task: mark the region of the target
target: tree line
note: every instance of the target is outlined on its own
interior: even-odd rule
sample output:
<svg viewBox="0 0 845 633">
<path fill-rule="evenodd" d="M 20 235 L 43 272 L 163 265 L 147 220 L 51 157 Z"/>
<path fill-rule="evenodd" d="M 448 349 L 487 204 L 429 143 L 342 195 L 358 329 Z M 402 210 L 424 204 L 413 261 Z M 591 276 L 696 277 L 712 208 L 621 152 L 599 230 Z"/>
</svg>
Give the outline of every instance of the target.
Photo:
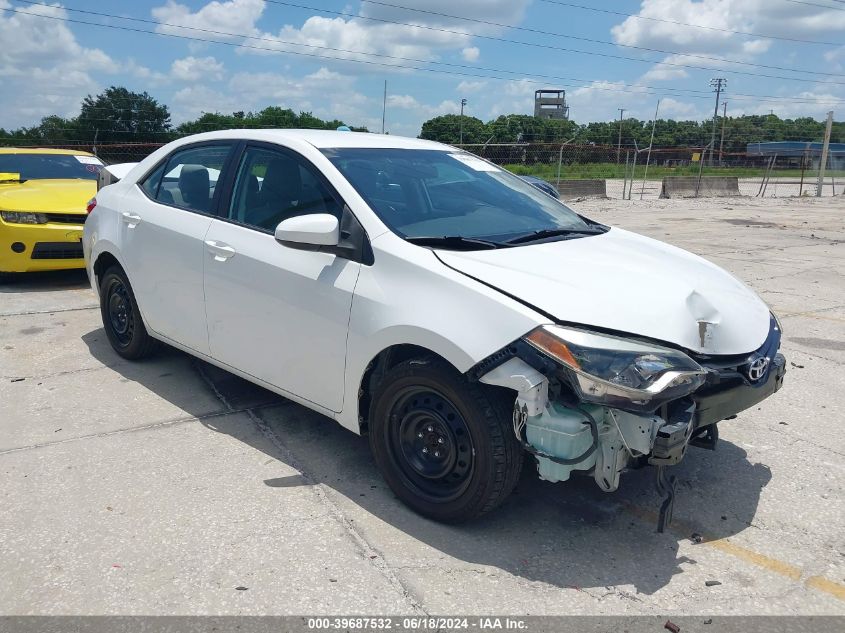
<svg viewBox="0 0 845 633">
<path fill-rule="evenodd" d="M 341 120 L 324 121 L 308 112 L 297 113 L 290 109 L 272 106 L 257 112 L 235 112 L 231 114 L 203 113 L 198 119 L 173 126 L 169 109 L 145 92 L 137 93 L 122 87 L 113 86 L 96 96 L 88 96 L 82 101 L 79 116 L 69 118 L 53 115 L 44 117 L 38 125 L 8 130 L 0 127 L 0 145 L 99 145 L 119 143 L 165 143 L 185 135 L 223 129 L 246 128 L 304 128 L 333 130 L 344 124 Z M 350 128 L 359 131 L 366 131 L 366 128 Z"/>
<path fill-rule="evenodd" d="M 619 143 L 620 121 L 579 124 L 573 121 L 541 119 L 530 115 L 514 114 L 500 116 L 486 123 L 475 117 L 450 114 L 431 118 L 422 125 L 421 138 L 452 144 L 482 144 L 527 142 L 532 143 L 564 143 L 605 145 L 615 147 Z M 775 141 L 823 141 L 825 122 L 808 117 L 785 120 L 771 114 L 727 117 L 724 122 L 724 152 L 729 153 L 744 153 L 748 143 Z M 658 119 L 654 131 L 654 147 L 701 147 L 711 143 L 712 121 Z M 647 147 L 650 142 L 653 122 L 629 118 L 621 121 L 622 141 L 623 147 Z M 845 122 L 833 122 L 831 142 L 845 142 Z M 716 129 L 716 147 L 720 142 L 723 122 L 720 116 Z"/>
<path fill-rule="evenodd" d="M 310 114 L 272 105 L 258 112 L 204 113 L 197 119 L 173 126 L 169 108 L 145 92 L 137 93 L 123 87 L 113 86 L 98 95 L 84 97 L 77 117 L 66 118 L 56 115 L 44 117 L 38 125 L 7 130 L 0 127 L 0 145 L 98 145 L 118 143 L 163 143 L 188 134 L 222 129 L 245 128 L 293 128 L 334 129 L 345 124 L 339 120 L 323 120 Z M 420 137 L 450 144 L 531 143 L 564 143 L 616 146 L 619 141 L 620 121 L 579 124 L 573 121 L 541 119 L 522 114 L 502 115 L 485 123 L 476 117 L 448 114 L 431 118 L 423 124 Z M 743 153 L 748 143 L 774 141 L 822 141 L 825 123 L 809 117 L 783 119 L 772 114 L 729 117 L 724 121 L 724 152 Z M 702 147 L 711 141 L 712 121 L 658 119 L 654 132 L 654 147 Z M 649 145 L 653 122 L 629 118 L 621 122 L 622 146 L 643 148 Z M 834 122 L 831 141 L 845 143 L 845 122 Z M 718 146 L 722 131 L 722 118 L 717 121 L 716 140 Z M 364 128 L 352 128 L 357 131 L 368 131 Z"/>
</svg>

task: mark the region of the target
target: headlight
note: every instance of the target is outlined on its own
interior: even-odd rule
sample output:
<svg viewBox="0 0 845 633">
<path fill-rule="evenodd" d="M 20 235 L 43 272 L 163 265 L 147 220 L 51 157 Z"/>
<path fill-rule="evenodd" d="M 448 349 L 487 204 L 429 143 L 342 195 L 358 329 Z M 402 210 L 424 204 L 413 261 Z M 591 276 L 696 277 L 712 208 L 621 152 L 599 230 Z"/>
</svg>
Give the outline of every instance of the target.
<svg viewBox="0 0 845 633">
<path fill-rule="evenodd" d="M 0 218 L 2 218 L 4 222 L 18 224 L 46 224 L 48 221 L 47 215 L 42 213 L 10 211 L 0 211 Z"/>
<path fill-rule="evenodd" d="M 680 351 L 617 337 L 554 325 L 540 326 L 524 338 L 528 343 L 563 366 L 564 376 L 581 400 L 631 409 L 653 408 L 664 402 L 689 394 L 703 384 L 706 372 L 699 364 Z"/>
</svg>

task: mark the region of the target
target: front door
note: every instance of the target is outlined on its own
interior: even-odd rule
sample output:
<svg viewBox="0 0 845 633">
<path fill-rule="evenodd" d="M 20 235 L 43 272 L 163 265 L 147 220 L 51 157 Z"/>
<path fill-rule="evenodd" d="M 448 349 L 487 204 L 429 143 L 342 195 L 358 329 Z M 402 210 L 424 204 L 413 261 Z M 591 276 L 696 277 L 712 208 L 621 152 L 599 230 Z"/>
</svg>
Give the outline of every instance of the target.
<svg viewBox="0 0 845 633">
<path fill-rule="evenodd" d="M 340 218 L 343 204 L 311 164 L 294 152 L 262 146 L 247 146 L 240 157 L 228 211 L 213 221 L 205 238 L 205 299 L 211 357 L 301 398 L 336 412 L 342 408 L 347 333 L 351 304 L 360 264 L 329 253 L 298 250 L 281 245 L 274 238 L 275 227 L 285 218 L 311 213 L 330 213 Z"/>
</svg>

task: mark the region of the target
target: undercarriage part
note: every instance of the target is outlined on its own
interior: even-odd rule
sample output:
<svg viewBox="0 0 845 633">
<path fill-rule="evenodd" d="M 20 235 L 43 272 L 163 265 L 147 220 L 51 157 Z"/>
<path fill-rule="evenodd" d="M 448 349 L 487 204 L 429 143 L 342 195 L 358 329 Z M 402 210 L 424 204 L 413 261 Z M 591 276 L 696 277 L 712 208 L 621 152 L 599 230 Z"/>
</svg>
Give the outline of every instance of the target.
<svg viewBox="0 0 845 633">
<path fill-rule="evenodd" d="M 684 457 L 693 429 L 693 423 L 695 408 L 695 404 L 691 403 L 684 408 L 677 409 L 669 416 L 669 420 L 659 428 L 652 449 L 652 454 L 649 460 L 649 464 L 657 466 L 666 466 L 678 464 Z"/>
<path fill-rule="evenodd" d="M 696 434 L 691 438 L 689 444 L 692 446 L 709 450 L 715 450 L 718 442 L 719 436 L 718 428 L 717 424 L 713 424 L 698 430 Z"/>
<path fill-rule="evenodd" d="M 677 483 L 677 477 L 673 475 L 667 476 L 666 471 L 667 466 L 662 465 L 656 466 L 657 475 L 656 486 L 659 494 L 665 497 L 660 507 L 658 518 L 657 533 L 663 533 L 667 527 L 671 525 L 673 514 Z"/>
<path fill-rule="evenodd" d="M 694 425 L 695 403 L 690 402 L 686 406 L 676 407 L 670 415 L 668 421 L 658 429 L 649 463 L 656 466 L 657 474 L 656 486 L 659 494 L 664 498 L 659 509 L 657 530 L 660 534 L 671 524 L 677 487 L 677 476 L 666 474 L 666 467 L 679 463 L 684 457 Z"/>
</svg>

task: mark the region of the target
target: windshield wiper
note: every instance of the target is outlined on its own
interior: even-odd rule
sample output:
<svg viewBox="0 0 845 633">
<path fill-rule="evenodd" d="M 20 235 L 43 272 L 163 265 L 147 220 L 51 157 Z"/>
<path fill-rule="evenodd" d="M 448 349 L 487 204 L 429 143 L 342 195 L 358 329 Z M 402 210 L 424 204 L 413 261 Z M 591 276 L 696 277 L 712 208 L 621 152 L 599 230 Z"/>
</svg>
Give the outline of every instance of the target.
<svg viewBox="0 0 845 633">
<path fill-rule="evenodd" d="M 595 227 L 586 227 L 584 228 L 567 228 L 543 229 L 515 237 L 505 241 L 506 244 L 519 244 L 542 240 L 549 238 L 563 236 L 569 237 L 595 235 L 606 232 L 606 229 Z"/>
<path fill-rule="evenodd" d="M 418 245 L 436 247 L 443 247 L 449 249 L 474 250 L 480 248 L 492 249 L 504 247 L 504 243 L 478 238 L 474 238 L 459 236 L 414 236 L 405 238 L 407 242 Z"/>
</svg>

